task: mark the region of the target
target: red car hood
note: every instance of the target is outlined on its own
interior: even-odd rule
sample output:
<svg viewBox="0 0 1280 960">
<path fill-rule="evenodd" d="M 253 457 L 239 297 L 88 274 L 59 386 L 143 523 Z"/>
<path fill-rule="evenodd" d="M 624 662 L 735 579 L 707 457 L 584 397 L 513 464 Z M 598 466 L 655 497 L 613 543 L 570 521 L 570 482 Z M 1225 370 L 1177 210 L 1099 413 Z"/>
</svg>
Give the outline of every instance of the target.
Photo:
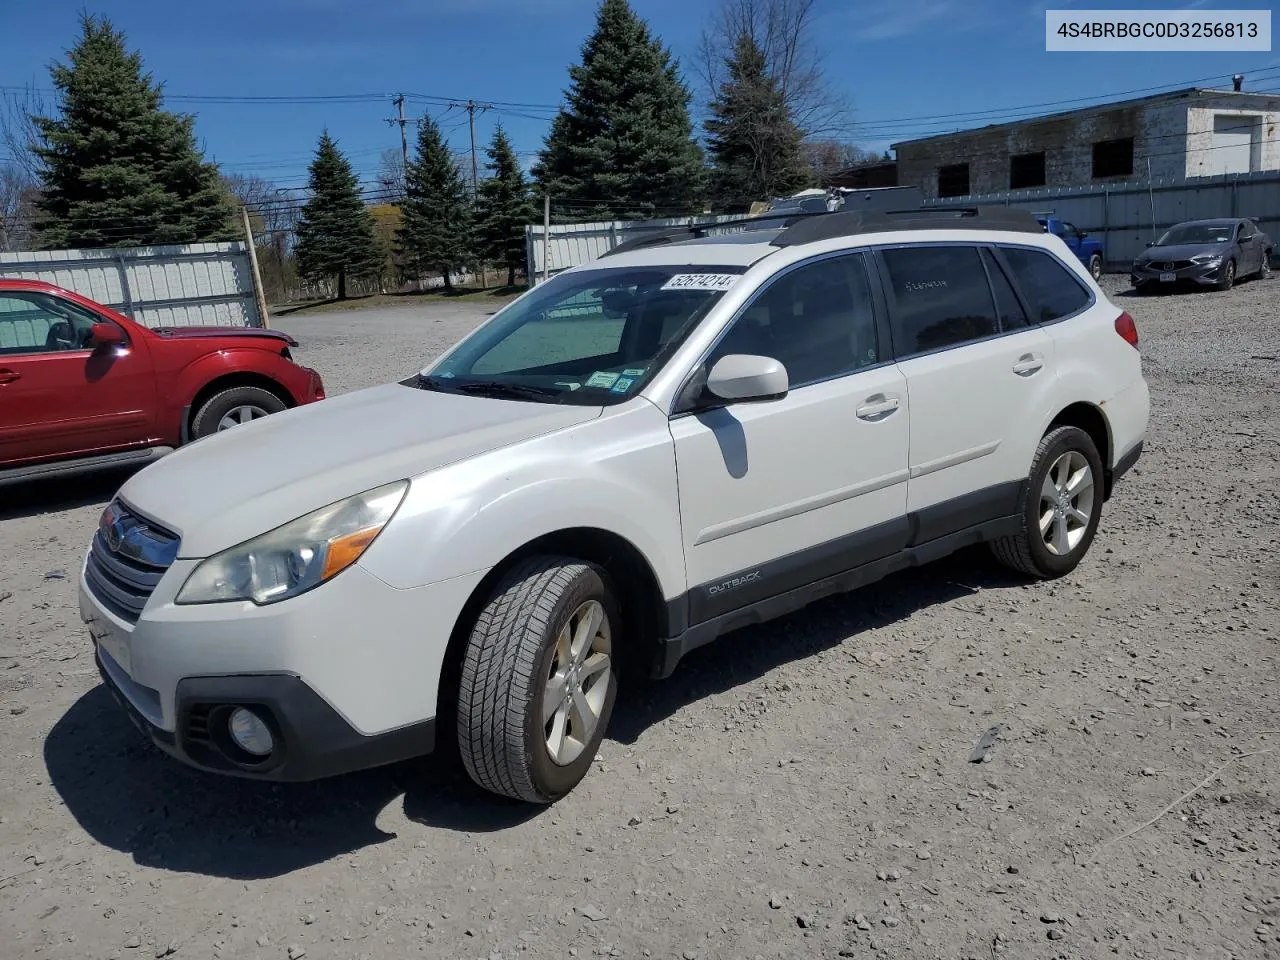
<svg viewBox="0 0 1280 960">
<path fill-rule="evenodd" d="M 152 328 L 152 332 L 166 339 L 193 339 L 212 338 L 265 339 L 274 340 L 286 343 L 292 347 L 298 346 L 297 341 L 289 335 L 277 330 L 249 327 L 180 326 Z"/>
</svg>

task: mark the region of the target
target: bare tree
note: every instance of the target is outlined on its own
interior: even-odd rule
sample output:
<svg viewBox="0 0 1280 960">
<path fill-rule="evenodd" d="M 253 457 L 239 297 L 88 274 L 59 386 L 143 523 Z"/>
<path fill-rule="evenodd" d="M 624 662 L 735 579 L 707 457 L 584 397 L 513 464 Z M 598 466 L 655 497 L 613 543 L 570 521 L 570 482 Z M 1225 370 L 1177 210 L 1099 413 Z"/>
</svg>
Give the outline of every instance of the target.
<svg viewBox="0 0 1280 960">
<path fill-rule="evenodd" d="M 35 203 L 39 193 L 35 182 L 17 163 L 6 163 L 0 166 L 0 252 L 29 249 L 33 243 L 37 211 Z"/>
<path fill-rule="evenodd" d="M 879 154 L 869 151 L 847 142 L 823 139 L 810 141 L 804 145 L 805 157 L 814 179 L 819 185 L 826 186 L 833 175 L 856 165 L 875 162 L 881 159 Z"/>
<path fill-rule="evenodd" d="M 381 190 L 388 194 L 390 199 L 403 199 L 405 192 L 405 174 L 404 159 L 402 151 L 396 148 L 388 148 L 381 153 L 376 180 Z"/>
<path fill-rule="evenodd" d="M 40 116 L 53 116 L 42 95 L 32 86 L 21 91 L 4 94 L 0 102 L 0 142 L 13 165 L 33 184 L 39 182 L 41 174 L 41 163 L 34 149 L 41 141 L 40 131 L 33 118 Z"/>
<path fill-rule="evenodd" d="M 697 55 L 697 66 L 704 89 L 704 102 L 714 98 L 726 76 L 726 62 L 741 35 L 750 36 L 765 54 L 770 76 L 777 81 L 792 121 L 806 139 L 829 135 L 847 126 L 850 110 L 848 100 L 828 83 L 823 70 L 823 54 L 815 38 L 816 0 L 721 0 L 701 33 Z"/>
</svg>

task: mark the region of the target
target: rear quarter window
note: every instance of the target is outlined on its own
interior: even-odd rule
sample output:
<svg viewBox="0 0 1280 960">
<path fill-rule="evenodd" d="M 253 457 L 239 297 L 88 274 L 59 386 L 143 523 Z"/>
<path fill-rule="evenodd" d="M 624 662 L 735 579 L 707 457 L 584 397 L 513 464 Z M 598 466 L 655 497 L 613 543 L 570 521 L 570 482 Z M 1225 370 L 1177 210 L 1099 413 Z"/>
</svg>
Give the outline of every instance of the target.
<svg viewBox="0 0 1280 960">
<path fill-rule="evenodd" d="M 1032 321 L 1039 323 L 1051 322 L 1075 314 L 1089 305 L 1092 295 L 1076 275 L 1054 257 L 1043 251 L 1021 247 L 1003 247 L 1002 252 L 1032 313 Z"/>
</svg>

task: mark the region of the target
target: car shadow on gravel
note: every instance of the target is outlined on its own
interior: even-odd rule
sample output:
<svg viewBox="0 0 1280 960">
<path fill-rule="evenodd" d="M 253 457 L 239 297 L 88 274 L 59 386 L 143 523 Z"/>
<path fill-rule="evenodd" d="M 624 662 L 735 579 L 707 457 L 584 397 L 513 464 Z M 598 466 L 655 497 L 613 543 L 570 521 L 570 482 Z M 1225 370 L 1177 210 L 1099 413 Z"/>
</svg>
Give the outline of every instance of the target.
<svg viewBox="0 0 1280 960">
<path fill-rule="evenodd" d="M 181 765 L 144 740 L 103 686 L 97 686 L 72 705 L 47 736 L 43 751 L 50 782 L 79 824 L 96 842 L 131 855 L 137 863 L 155 868 L 244 880 L 275 877 L 396 838 L 377 825 L 384 810 L 402 796 L 404 817 L 425 827 L 474 833 L 500 831 L 532 819 L 549 809 L 493 796 L 474 786 L 449 748 L 429 758 L 311 783 L 276 785 L 201 773 Z M 614 742 L 632 743 L 646 730 L 691 703 L 757 679 L 785 663 L 805 659 L 871 628 L 888 626 L 923 609 L 992 588 L 1019 584 L 980 554 L 967 551 L 922 569 L 904 572 L 855 593 L 826 599 L 788 617 L 734 632 L 687 656 L 670 679 L 624 684 L 607 735 Z"/>
<path fill-rule="evenodd" d="M 30 517 L 97 504 L 105 505 L 138 467 L 115 469 L 76 476 L 69 476 L 30 481 L 2 488 L 0 515 L 0 521 L 25 517 Z"/>
<path fill-rule="evenodd" d="M 244 880 L 276 877 L 396 838 L 376 824 L 385 809 L 402 796 L 407 819 L 429 826 L 467 832 L 506 830 L 538 814 L 543 808 L 498 798 L 475 787 L 457 762 L 438 756 L 311 783 L 271 784 L 207 774 L 183 766 L 144 740 L 104 687 L 98 686 L 79 699 L 58 721 L 45 740 L 44 757 L 50 782 L 79 824 L 96 842 L 131 855 L 138 864 L 161 869 Z"/>
<path fill-rule="evenodd" d="M 886 627 L 924 609 L 973 595 L 987 589 L 1013 587 L 1026 583 L 994 563 L 982 548 L 970 548 L 926 566 L 904 571 L 860 590 L 823 599 L 800 611 L 774 621 L 737 630 L 685 656 L 671 677 L 658 681 L 643 681 L 622 687 L 607 736 L 621 743 L 633 744 L 644 731 L 689 704 L 755 680 L 786 663 L 811 657 L 867 630 Z"/>
</svg>

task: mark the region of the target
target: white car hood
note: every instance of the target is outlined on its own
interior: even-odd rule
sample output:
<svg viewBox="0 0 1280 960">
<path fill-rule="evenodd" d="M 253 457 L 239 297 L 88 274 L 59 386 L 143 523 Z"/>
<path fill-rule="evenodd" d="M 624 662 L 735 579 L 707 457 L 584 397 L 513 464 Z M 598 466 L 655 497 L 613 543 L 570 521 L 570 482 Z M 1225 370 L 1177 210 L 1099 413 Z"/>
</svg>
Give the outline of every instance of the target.
<svg viewBox="0 0 1280 960">
<path fill-rule="evenodd" d="M 383 484 L 420 475 L 448 464 L 597 418 L 602 407 L 555 405 L 444 393 L 391 384 L 358 391 L 275 414 L 202 439 L 156 462 L 128 480 L 118 494 L 127 505 L 181 536 L 180 558 L 203 558 L 261 534 L 330 503 Z"/>
</svg>

